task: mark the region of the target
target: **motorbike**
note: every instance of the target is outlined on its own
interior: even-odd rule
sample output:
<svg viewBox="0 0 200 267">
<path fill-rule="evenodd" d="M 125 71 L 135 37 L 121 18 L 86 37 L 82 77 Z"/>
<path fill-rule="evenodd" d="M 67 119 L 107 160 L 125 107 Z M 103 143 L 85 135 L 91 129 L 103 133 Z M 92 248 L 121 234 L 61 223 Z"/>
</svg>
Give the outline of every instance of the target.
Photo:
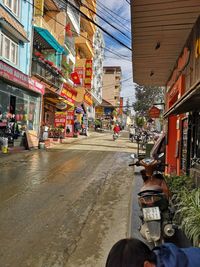
<svg viewBox="0 0 200 267">
<path fill-rule="evenodd" d="M 117 138 L 118 140 L 119 134 L 115 132 L 114 134 L 113 132 L 113 140 L 114 142 Z"/>
<path fill-rule="evenodd" d="M 152 174 L 160 169 L 159 168 L 160 163 L 159 159 L 147 158 L 141 159 L 135 161 L 135 157 L 133 156 L 135 162 L 133 164 L 129 164 L 129 166 L 141 166 L 145 168 L 144 175 L 145 173 L 145 179 L 143 176 L 144 185 L 138 194 L 138 201 L 141 213 L 140 217 L 141 221 L 141 225 L 139 230 L 141 235 L 146 241 L 155 246 L 162 244 L 165 240 L 172 237 L 175 233 L 176 226 L 173 223 L 173 217 L 174 213 L 172 208 L 169 203 L 170 203 L 169 197 L 163 189 L 161 185 L 156 182 L 156 174 Z M 163 175 L 160 172 L 159 175 Z M 163 155 L 158 156 L 162 157 Z"/>
</svg>

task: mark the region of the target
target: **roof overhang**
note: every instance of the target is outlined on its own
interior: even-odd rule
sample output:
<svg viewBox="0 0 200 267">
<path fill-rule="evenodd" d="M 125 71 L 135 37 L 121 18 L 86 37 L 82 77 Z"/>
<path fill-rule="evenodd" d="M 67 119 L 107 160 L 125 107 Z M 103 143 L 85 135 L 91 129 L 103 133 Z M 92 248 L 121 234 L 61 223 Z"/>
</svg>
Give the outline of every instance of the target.
<svg viewBox="0 0 200 267">
<path fill-rule="evenodd" d="M 198 0 L 135 0 L 131 2 L 132 35 L 133 63 L 133 74 L 134 82 L 143 85 L 165 86 L 167 82 L 178 58 L 195 23 L 200 13 L 200 5 Z"/>
<path fill-rule="evenodd" d="M 193 88 L 185 93 L 177 102 L 164 113 L 164 117 L 167 117 L 171 115 L 176 115 L 192 111 L 200 111 L 200 104 L 199 106 L 200 100 L 200 82 L 198 82 L 198 84 Z"/>
</svg>

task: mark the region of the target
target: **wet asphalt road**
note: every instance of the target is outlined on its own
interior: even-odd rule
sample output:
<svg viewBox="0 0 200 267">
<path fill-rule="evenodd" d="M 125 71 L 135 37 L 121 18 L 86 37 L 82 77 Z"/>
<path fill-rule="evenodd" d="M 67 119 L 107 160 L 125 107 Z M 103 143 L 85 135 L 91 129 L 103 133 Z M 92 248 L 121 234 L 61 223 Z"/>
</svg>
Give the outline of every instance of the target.
<svg viewBox="0 0 200 267">
<path fill-rule="evenodd" d="M 83 139 L 72 144 L 59 145 L 46 151 L 32 151 L 0 159 L 0 267 L 23 267 L 27 266 L 36 267 L 103 267 L 109 250 L 115 241 L 128 235 L 130 216 L 130 205 L 133 182 L 133 170 L 127 164 L 131 162 L 130 155 L 134 150 L 134 145 L 128 141 L 126 133 L 116 141 L 112 141 L 110 134 L 100 134 L 93 137 Z"/>
</svg>

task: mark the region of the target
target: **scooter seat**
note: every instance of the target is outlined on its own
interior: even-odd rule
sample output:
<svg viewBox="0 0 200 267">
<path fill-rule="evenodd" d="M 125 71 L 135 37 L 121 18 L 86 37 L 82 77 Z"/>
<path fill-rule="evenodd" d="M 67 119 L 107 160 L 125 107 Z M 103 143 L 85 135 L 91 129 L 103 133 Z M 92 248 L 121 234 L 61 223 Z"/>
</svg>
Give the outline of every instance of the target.
<svg viewBox="0 0 200 267">
<path fill-rule="evenodd" d="M 163 193 L 163 191 L 161 187 L 160 186 L 156 186 L 157 185 L 153 186 L 149 186 L 144 188 L 143 186 L 143 190 L 138 193 L 139 196 L 144 196 L 148 195 L 157 194 Z"/>
</svg>

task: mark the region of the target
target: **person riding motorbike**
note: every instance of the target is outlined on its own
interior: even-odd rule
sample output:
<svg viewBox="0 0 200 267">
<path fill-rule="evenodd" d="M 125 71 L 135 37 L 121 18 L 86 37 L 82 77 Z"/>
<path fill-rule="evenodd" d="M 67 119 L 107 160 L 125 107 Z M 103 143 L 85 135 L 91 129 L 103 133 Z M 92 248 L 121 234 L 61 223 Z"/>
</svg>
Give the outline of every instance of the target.
<svg viewBox="0 0 200 267">
<path fill-rule="evenodd" d="M 119 124 L 116 124 L 113 129 L 114 134 L 115 134 L 119 135 L 121 128 L 120 130 Z"/>
</svg>

